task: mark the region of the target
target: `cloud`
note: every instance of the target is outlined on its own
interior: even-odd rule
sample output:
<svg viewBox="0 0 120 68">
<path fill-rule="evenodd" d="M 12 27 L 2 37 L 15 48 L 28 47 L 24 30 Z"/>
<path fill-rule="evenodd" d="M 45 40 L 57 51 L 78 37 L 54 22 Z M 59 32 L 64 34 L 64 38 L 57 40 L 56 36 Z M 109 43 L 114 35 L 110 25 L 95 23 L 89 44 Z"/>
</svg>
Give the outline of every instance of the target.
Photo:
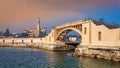
<svg viewBox="0 0 120 68">
<path fill-rule="evenodd" d="M 31 21 L 34 17 L 35 19 L 37 15 L 38 16 L 43 20 L 45 21 L 42 21 L 46 23 L 46 22 L 50 23 L 50 21 L 62 20 L 62 19 L 66 18 L 70 18 L 72 16 L 82 15 L 84 16 L 85 14 L 89 14 L 91 10 L 92 11 L 95 10 L 97 8 L 101 8 L 101 9 L 105 7 L 107 7 L 107 8 L 114 5 L 118 5 L 120 4 L 119 0 L 0 0 L 0 29 L 4 28 L 2 27 L 4 26 L 8 27 L 8 24 L 15 24 L 17 27 L 17 25 L 21 25 L 21 26 L 26 23 L 24 22 L 27 21 Z M 33 24 L 30 22 L 28 23 L 30 23 Z M 28 22 L 26 22 L 27 24 Z M 11 26 L 12 28 L 12 25 Z"/>
</svg>

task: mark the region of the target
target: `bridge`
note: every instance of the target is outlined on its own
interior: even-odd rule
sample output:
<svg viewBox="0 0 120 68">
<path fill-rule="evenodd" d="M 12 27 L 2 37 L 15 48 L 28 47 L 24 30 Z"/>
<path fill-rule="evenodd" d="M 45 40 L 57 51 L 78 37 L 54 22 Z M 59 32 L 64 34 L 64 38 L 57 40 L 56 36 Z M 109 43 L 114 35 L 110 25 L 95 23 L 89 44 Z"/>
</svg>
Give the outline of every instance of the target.
<svg viewBox="0 0 120 68">
<path fill-rule="evenodd" d="M 71 31 L 76 31 L 81 37 L 81 41 L 80 45 L 82 45 L 87 46 L 85 45 L 94 46 L 120 46 L 120 28 L 112 27 L 107 25 L 103 23 L 97 23 L 91 20 L 78 20 L 80 21 L 71 22 L 61 25 L 57 26 L 51 30 L 51 32 L 46 36 L 42 38 L 0 38 L 0 43 L 2 44 L 7 43 L 5 44 L 12 43 L 19 43 L 34 44 L 40 43 L 41 45 L 41 43 L 50 44 L 65 45 L 65 42 L 63 40 L 67 33 L 69 33 Z M 69 43 L 71 43 L 70 41 Z"/>
<path fill-rule="evenodd" d="M 67 33 L 69 33 L 71 31 L 75 31 L 82 37 L 81 41 L 81 45 L 99 45 L 103 46 L 101 45 L 106 46 L 120 46 L 120 28 L 110 28 L 108 27 L 104 24 L 100 24 L 96 23 L 91 20 L 81 20 L 73 22 L 72 22 L 65 24 L 57 26 L 51 30 L 51 32 L 43 39 L 47 42 L 45 43 L 55 44 L 59 44 L 64 45 L 65 43 L 64 44 L 63 40 Z"/>
</svg>

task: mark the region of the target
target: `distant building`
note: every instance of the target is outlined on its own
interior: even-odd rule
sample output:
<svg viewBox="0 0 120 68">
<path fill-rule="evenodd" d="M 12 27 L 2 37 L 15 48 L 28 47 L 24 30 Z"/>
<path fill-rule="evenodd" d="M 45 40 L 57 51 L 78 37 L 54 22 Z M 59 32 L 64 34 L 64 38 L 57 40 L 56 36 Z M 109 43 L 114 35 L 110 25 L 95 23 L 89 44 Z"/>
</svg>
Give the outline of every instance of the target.
<svg viewBox="0 0 120 68">
<path fill-rule="evenodd" d="M 69 37 L 69 41 L 77 41 L 77 37 Z"/>
<path fill-rule="evenodd" d="M 1 38 L 5 37 L 3 35 L 3 31 L 0 31 L 0 38 Z"/>
<path fill-rule="evenodd" d="M 71 35 L 67 35 L 66 37 L 65 35 L 64 41 L 71 41 L 75 42 L 76 41 L 80 41 L 81 40 L 81 36 Z"/>
<path fill-rule="evenodd" d="M 41 19 L 37 18 L 37 24 L 36 29 L 33 30 L 25 29 L 23 33 L 29 34 L 28 35 L 28 37 L 42 37 L 46 36 L 46 28 L 45 28 L 41 30 L 40 25 L 40 20 Z"/>
<path fill-rule="evenodd" d="M 12 33 L 12 36 L 16 38 L 20 37 L 19 36 L 19 34 L 17 33 Z"/>
</svg>

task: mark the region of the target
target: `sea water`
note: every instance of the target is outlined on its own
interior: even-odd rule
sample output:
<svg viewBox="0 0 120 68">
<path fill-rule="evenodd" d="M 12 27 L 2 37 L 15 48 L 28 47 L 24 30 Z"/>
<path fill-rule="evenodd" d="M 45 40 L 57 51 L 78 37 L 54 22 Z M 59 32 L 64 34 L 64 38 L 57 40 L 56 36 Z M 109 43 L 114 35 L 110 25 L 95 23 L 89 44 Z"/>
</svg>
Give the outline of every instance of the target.
<svg viewBox="0 0 120 68">
<path fill-rule="evenodd" d="M 74 52 L 74 51 L 59 52 L 49 51 L 38 49 L 34 49 L 18 48 L 0 48 L 0 68 L 120 68 L 120 63 L 115 62 L 107 60 L 101 59 L 87 58 L 83 57 L 85 58 L 81 57 L 70 57 L 66 56 L 67 53 Z"/>
</svg>

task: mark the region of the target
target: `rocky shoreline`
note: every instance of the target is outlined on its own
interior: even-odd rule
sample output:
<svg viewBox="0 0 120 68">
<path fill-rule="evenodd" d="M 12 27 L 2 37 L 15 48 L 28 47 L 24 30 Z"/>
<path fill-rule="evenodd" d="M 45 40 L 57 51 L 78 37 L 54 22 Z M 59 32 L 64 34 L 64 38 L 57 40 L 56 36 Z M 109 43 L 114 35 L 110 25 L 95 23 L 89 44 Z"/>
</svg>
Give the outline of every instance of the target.
<svg viewBox="0 0 120 68">
<path fill-rule="evenodd" d="M 67 56 L 78 57 L 89 57 L 96 58 L 105 59 L 113 61 L 120 62 L 120 50 L 116 49 L 112 48 L 114 49 L 105 49 L 101 47 L 102 48 L 95 48 L 80 46 L 78 46 L 75 50 L 75 51 L 76 52 L 67 54 Z"/>
<path fill-rule="evenodd" d="M 0 47 L 10 47 L 23 48 L 29 48 L 42 49 L 52 51 L 66 51 L 75 49 L 75 47 L 73 46 L 59 45 L 52 44 L 40 43 L 31 43 L 33 44 L 29 43 L 13 43 L 15 44 L 11 43 L 7 43 L 5 44 L 0 44 Z"/>
</svg>

